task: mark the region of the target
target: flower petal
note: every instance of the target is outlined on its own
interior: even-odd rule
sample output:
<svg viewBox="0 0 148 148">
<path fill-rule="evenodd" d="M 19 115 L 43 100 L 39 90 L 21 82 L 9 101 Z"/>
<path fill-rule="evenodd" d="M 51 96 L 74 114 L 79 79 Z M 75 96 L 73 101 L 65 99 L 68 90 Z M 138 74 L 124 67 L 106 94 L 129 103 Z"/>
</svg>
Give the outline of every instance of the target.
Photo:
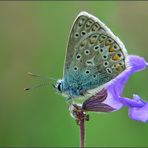
<svg viewBox="0 0 148 148">
<path fill-rule="evenodd" d="M 129 109 L 129 117 L 134 120 L 138 120 L 144 122 L 148 121 L 148 103 L 143 106 L 144 107 L 138 108 L 134 107 Z"/>
<path fill-rule="evenodd" d="M 132 74 L 134 74 L 134 73 L 144 69 L 148 66 L 148 64 L 144 59 L 144 58 L 138 56 L 130 55 L 129 57 L 128 55 L 129 67 L 112 81 L 113 82 L 108 85 L 110 86 L 107 86 L 107 89 L 110 94 L 111 94 L 113 99 L 118 99 L 121 95 L 122 97 L 122 93 L 125 85 Z"/>
<path fill-rule="evenodd" d="M 148 65 L 148 64 L 144 59 L 144 58 L 137 56 L 131 55 L 127 57 L 129 58 L 128 59 L 129 63 L 128 62 L 129 67 L 112 81 L 112 82 L 108 87 L 109 91 L 111 91 L 115 93 L 115 96 L 121 96 L 125 85 L 127 82 L 129 78 L 132 74 L 141 70 L 144 70 Z"/>
<path fill-rule="evenodd" d="M 135 102 L 136 100 L 139 105 L 140 106 L 141 103 L 141 107 L 137 107 L 139 106 L 131 107 L 129 109 L 129 117 L 134 120 L 138 120 L 144 122 L 146 122 L 148 119 L 148 103 L 140 98 L 138 95 L 133 95 L 133 99 Z"/>
<path fill-rule="evenodd" d="M 122 97 L 121 98 L 124 87 L 131 75 L 135 73 L 136 72 L 143 70 L 148 66 L 148 63 L 142 57 L 136 56 L 130 55 L 132 56 L 128 56 L 128 62 L 129 60 L 128 67 L 128 68 L 113 80 L 103 91 L 96 94 L 96 95 L 85 101 L 82 107 L 85 108 L 90 111 L 101 112 L 109 112 L 118 110 L 122 107 L 124 106 L 128 106 L 129 108 L 129 116 L 131 119 L 138 120 L 145 122 L 148 120 L 148 103 L 140 98 L 138 95 L 133 95 L 133 99 L 125 98 L 126 97 Z M 103 99 L 101 99 L 105 97 L 107 98 Z"/>
<path fill-rule="evenodd" d="M 148 66 L 148 64 L 143 57 L 135 56 L 136 55 L 132 55 L 128 56 L 129 58 L 129 63 L 132 71 L 135 72 L 143 70 Z"/>
<path fill-rule="evenodd" d="M 122 107 L 121 104 L 118 104 L 117 106 L 117 103 L 115 104 L 112 102 L 118 102 L 122 103 L 123 106 L 128 106 L 129 108 L 129 117 L 135 120 L 139 120 L 143 122 L 146 122 L 148 119 L 148 103 L 140 98 L 138 95 L 133 95 L 133 99 L 125 98 L 121 97 L 124 87 L 127 82 L 129 78 L 132 74 L 141 70 L 144 70 L 148 65 L 148 64 L 143 58 L 136 56 L 129 56 L 129 68 L 128 68 L 112 82 L 107 88 L 109 96 L 105 101 L 107 101 L 103 103 L 106 103 L 114 108 L 116 104 L 116 109 L 116 110 L 120 109 Z"/>
</svg>

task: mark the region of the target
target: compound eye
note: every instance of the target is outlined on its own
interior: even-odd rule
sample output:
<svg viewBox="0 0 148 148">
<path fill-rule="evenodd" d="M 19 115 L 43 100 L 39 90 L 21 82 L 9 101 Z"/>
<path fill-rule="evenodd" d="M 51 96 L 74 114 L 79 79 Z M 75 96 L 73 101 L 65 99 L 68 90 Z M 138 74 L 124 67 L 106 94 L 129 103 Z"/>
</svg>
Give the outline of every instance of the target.
<svg viewBox="0 0 148 148">
<path fill-rule="evenodd" d="M 61 83 L 59 83 L 57 87 L 57 88 L 61 93 Z"/>
</svg>

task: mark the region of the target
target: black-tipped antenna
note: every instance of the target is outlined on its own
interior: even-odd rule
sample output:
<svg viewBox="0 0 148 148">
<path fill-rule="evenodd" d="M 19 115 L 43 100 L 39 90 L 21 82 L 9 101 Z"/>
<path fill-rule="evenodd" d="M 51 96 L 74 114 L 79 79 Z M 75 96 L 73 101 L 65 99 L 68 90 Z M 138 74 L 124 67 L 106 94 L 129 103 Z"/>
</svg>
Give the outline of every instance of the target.
<svg viewBox="0 0 148 148">
<path fill-rule="evenodd" d="M 50 77 L 45 77 L 31 73 L 32 72 L 28 72 L 27 75 L 34 77 L 38 77 L 43 79 L 47 79 L 50 80 L 48 79 L 52 80 L 57 81 L 57 79 Z"/>
<path fill-rule="evenodd" d="M 30 87 L 24 88 L 25 92 L 27 90 L 31 90 L 37 88 L 49 85 L 49 82 L 45 82 L 45 83 L 38 84 Z M 38 77 L 43 79 L 46 80 L 52 80 L 57 81 L 57 79 L 50 77 L 45 77 L 31 73 L 32 72 L 28 72 L 27 75 L 34 77 Z"/>
<path fill-rule="evenodd" d="M 35 85 L 27 88 L 24 88 L 25 91 L 30 90 L 37 88 L 47 86 L 45 85 L 49 85 L 49 81 L 48 83 L 44 83 Z"/>
</svg>

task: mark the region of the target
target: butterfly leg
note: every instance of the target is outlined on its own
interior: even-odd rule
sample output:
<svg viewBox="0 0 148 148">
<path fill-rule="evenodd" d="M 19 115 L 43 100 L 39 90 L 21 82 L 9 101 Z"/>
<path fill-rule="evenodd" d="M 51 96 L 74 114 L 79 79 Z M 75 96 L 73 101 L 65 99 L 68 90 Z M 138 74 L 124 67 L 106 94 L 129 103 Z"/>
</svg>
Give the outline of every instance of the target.
<svg viewBox="0 0 148 148">
<path fill-rule="evenodd" d="M 70 101 L 71 103 L 72 98 L 70 97 L 69 97 L 64 100 L 69 103 Z"/>
</svg>

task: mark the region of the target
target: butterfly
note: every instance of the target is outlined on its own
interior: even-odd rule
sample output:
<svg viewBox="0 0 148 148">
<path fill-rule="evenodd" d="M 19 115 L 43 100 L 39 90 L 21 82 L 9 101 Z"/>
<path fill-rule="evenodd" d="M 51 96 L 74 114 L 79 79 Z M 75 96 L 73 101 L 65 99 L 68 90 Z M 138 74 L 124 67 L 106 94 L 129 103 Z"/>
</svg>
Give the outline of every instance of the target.
<svg viewBox="0 0 148 148">
<path fill-rule="evenodd" d="M 67 102 L 72 99 L 75 100 L 78 98 L 84 98 L 86 99 L 96 94 L 104 88 L 108 83 L 114 79 L 127 68 L 127 60 L 126 62 L 127 52 L 125 47 L 118 37 L 114 35 L 110 29 L 102 22 L 94 16 L 86 12 L 80 12 L 73 23 L 69 38 L 66 55 L 65 60 L 64 73 L 62 79 L 57 81 L 55 86 L 56 90 L 66 97 Z"/>
</svg>

